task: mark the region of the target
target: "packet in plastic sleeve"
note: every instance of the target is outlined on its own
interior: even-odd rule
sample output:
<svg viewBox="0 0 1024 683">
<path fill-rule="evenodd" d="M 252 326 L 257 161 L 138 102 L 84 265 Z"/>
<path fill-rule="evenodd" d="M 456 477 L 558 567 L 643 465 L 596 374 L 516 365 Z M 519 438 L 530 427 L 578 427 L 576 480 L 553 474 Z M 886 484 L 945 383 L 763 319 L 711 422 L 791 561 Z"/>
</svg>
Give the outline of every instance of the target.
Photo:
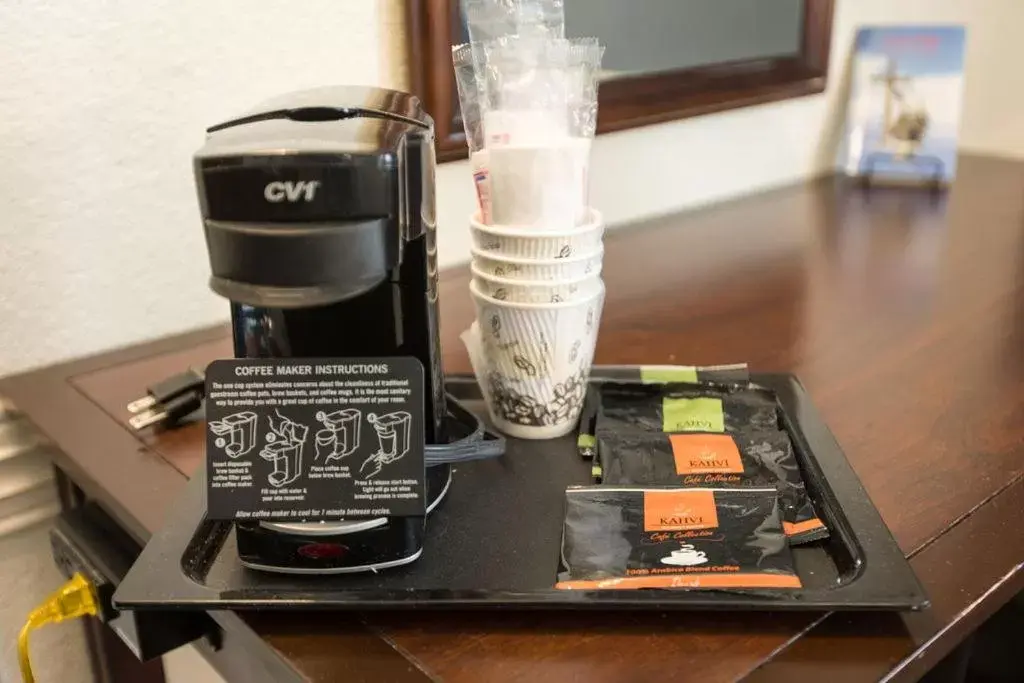
<svg viewBox="0 0 1024 683">
<path fill-rule="evenodd" d="M 801 587 L 780 520 L 775 489 L 694 489 L 598 486 L 567 488 L 562 541 L 562 567 L 556 588 L 574 590 L 662 588 L 737 590 L 796 589 Z"/>
<path fill-rule="evenodd" d="M 452 57 L 462 120 L 464 127 L 468 147 L 471 153 L 484 148 L 484 135 L 479 86 L 475 72 L 471 46 L 467 43 L 452 47 Z"/>
<path fill-rule="evenodd" d="M 572 229 L 584 219 L 588 202 L 588 171 L 591 140 L 596 124 L 596 74 L 603 48 L 592 38 L 569 40 L 514 36 L 491 41 L 483 46 L 485 68 L 479 77 L 485 146 L 488 150 L 487 173 L 491 206 L 489 223 L 549 230 Z"/>
<path fill-rule="evenodd" d="M 485 225 L 493 225 L 493 219 L 490 174 L 488 161 L 490 152 L 486 149 L 482 149 L 470 154 L 473 181 L 477 196 L 481 222 Z"/>
<path fill-rule="evenodd" d="M 568 96 L 569 132 L 573 137 L 592 138 L 596 135 L 598 104 L 598 91 L 602 60 L 605 49 L 595 38 L 585 38 L 572 41 L 568 62 Z"/>
<path fill-rule="evenodd" d="M 639 382 L 643 384 L 681 383 L 702 384 L 718 384 L 728 386 L 748 386 L 751 380 L 747 363 L 707 366 L 669 365 L 609 365 L 595 366 L 592 371 L 590 384 L 581 417 L 577 449 L 581 458 L 592 459 L 596 454 L 596 424 L 600 398 L 597 385 L 604 382 Z M 598 463 L 595 476 L 600 476 L 600 467 Z"/>
<path fill-rule="evenodd" d="M 537 35 L 550 38 L 563 38 L 565 34 L 564 0 L 462 0 L 463 15 L 466 19 L 470 43 L 480 44 L 495 39 L 512 35 Z"/>
<path fill-rule="evenodd" d="M 462 44 L 452 48 L 452 55 L 461 114 L 471 161 L 473 180 L 478 199 L 482 223 L 491 225 L 491 211 L 488 154 L 484 148 L 484 131 L 481 104 L 481 95 L 475 72 L 472 49 L 470 44 Z"/>
<path fill-rule="evenodd" d="M 780 429 L 776 397 L 770 390 L 755 386 L 739 387 L 706 386 L 673 383 L 663 384 L 607 383 L 601 386 L 601 406 L 599 419 L 608 429 L 637 428 L 658 432 L 697 432 L 734 433 L 745 430 L 775 430 Z"/>
<path fill-rule="evenodd" d="M 480 46 L 484 60 L 478 64 L 477 75 L 480 92 L 486 147 L 516 144 L 545 144 L 555 139 L 569 137 L 570 76 L 569 71 L 571 42 L 567 40 L 517 36 L 511 36 L 490 41 Z"/>
<path fill-rule="evenodd" d="M 591 140 L 559 136 L 544 142 L 536 140 L 531 144 L 506 144 L 488 147 L 485 151 L 487 155 L 491 224 L 513 226 L 541 231 L 561 231 L 572 230 L 585 220 L 587 209 L 587 172 Z"/>
<path fill-rule="evenodd" d="M 783 528 L 792 546 L 828 538 L 828 529 L 818 517 L 808 493 L 788 435 L 780 431 L 741 432 L 737 434 L 683 433 L 666 434 L 639 430 L 599 430 L 596 436 L 601 484 L 612 485 L 743 488 L 775 488 L 779 494 Z"/>
<path fill-rule="evenodd" d="M 564 0 L 462 0 L 463 12 L 470 41 L 477 77 L 481 78 L 486 69 L 487 57 L 484 46 L 500 40 L 511 38 L 524 38 L 539 42 L 565 39 L 565 23 Z"/>
<path fill-rule="evenodd" d="M 509 36 L 490 41 L 474 48 L 483 55 L 477 66 L 478 86 L 481 90 L 481 108 L 487 146 L 514 144 L 535 144 L 566 137 L 592 138 L 596 131 L 598 81 L 604 49 L 595 38 L 555 39 L 532 36 Z"/>
</svg>

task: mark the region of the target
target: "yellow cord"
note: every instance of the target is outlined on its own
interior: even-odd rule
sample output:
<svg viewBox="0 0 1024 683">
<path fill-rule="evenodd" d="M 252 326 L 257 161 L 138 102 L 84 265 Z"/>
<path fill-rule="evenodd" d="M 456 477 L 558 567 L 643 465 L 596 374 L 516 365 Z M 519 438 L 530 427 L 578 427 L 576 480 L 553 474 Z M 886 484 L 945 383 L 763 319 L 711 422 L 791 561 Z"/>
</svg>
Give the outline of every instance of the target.
<svg viewBox="0 0 1024 683">
<path fill-rule="evenodd" d="M 31 631 L 44 625 L 78 617 L 97 614 L 98 607 L 93 585 L 78 572 L 72 578 L 50 596 L 38 607 L 30 613 L 18 637 L 18 659 L 24 683 L 35 683 L 30 660 L 28 636 Z"/>
</svg>

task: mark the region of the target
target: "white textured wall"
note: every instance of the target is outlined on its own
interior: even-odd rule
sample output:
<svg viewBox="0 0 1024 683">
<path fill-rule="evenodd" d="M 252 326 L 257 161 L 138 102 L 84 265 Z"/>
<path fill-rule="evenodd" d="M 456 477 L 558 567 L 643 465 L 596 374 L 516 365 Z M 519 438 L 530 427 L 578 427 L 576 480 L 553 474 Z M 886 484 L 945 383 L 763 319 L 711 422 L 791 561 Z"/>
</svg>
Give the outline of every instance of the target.
<svg viewBox="0 0 1024 683">
<path fill-rule="evenodd" d="M 364 83 L 398 87 L 406 82 L 402 28 L 403 0 L 305 0 L 301 3 L 242 0 L 1 0 L 0 17 L 0 374 L 223 320 L 225 305 L 206 290 L 207 267 L 191 177 L 190 156 L 201 143 L 203 128 L 267 96 L 296 88 L 333 83 Z M 866 23 L 964 22 L 970 27 L 962 146 L 968 150 L 1024 157 L 1024 42 L 1018 34 L 1024 22 L 1024 0 L 838 0 L 832 85 L 826 95 L 604 136 L 595 144 L 592 197 L 615 225 L 805 178 L 831 165 L 841 79 L 855 28 Z M 443 165 L 438 174 L 442 263 L 453 264 L 469 258 L 465 217 L 475 201 L 465 163 Z M 15 573 L 50 564 L 44 542 L 35 547 L 6 548 L 0 579 L 9 582 Z M 211 680 L 188 651 L 167 660 L 172 680 Z M 53 667 L 80 666 L 80 644 L 67 641 L 70 649 Z M 66 637 L 67 629 L 41 637 Z"/>
<path fill-rule="evenodd" d="M 304 0 L 300 3 L 244 0 L 2 0 L 0 8 L 0 374 L 208 323 L 225 317 L 225 305 L 206 290 L 208 271 L 189 157 L 202 144 L 204 128 L 269 96 L 293 89 L 333 83 L 395 84 L 385 63 L 381 9 L 374 0 Z"/>
<path fill-rule="evenodd" d="M 226 309 L 206 288 L 207 269 L 189 162 L 206 126 L 271 94 L 328 83 L 372 83 L 399 87 L 406 81 L 401 27 L 403 0 L 305 0 L 301 3 L 235 0 L 5 0 L 0 3 L 0 283 L 0 374 L 222 320 Z M 835 77 L 829 94 L 600 137 L 594 149 L 592 198 L 615 225 L 805 178 L 831 164 L 840 79 Z M 856 25 L 863 23 L 963 21 L 970 26 L 963 146 L 967 149 L 1024 156 L 1023 42 L 1017 34 L 1024 23 L 1024 0 L 838 0 L 833 74 L 841 72 Z M 467 217 L 475 201 L 465 163 L 443 165 L 438 174 L 442 266 L 468 259 Z"/>
</svg>

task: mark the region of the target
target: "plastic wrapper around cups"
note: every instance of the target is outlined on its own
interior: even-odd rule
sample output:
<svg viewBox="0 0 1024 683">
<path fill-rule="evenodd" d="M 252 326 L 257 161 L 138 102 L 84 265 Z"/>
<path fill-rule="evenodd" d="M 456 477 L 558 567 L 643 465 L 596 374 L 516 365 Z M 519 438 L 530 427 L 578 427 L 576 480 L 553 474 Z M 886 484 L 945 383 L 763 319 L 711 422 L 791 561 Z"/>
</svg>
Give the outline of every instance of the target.
<svg viewBox="0 0 1024 683">
<path fill-rule="evenodd" d="M 530 34 L 558 38 L 564 37 L 565 29 L 564 0 L 461 0 L 462 9 L 467 21 L 468 34 L 472 42 L 481 43 L 506 36 Z"/>
<path fill-rule="evenodd" d="M 484 222 L 496 225 L 518 225 L 540 230 L 562 230 L 582 223 L 588 203 L 588 170 L 592 137 L 596 129 L 597 77 L 603 50 L 594 39 L 544 41 L 516 38 L 485 44 L 486 70 L 477 74 L 485 147 L 471 156 Z"/>
<path fill-rule="evenodd" d="M 572 121 L 579 117 L 568 112 L 570 96 L 564 82 L 569 76 L 555 70 L 535 88 L 524 87 L 513 97 L 513 86 L 506 86 L 510 108 L 498 108 L 503 90 L 497 84 L 487 91 L 478 69 L 474 67 L 474 47 L 466 43 L 453 48 L 452 56 L 462 117 L 483 224 L 514 225 L 552 229 L 572 227 L 583 220 L 587 204 L 587 171 L 591 142 L 590 137 L 572 137 Z M 517 64 L 520 70 L 530 70 L 522 64 Z"/>
<path fill-rule="evenodd" d="M 596 129 L 598 84 L 603 47 L 593 38 L 566 40 L 527 35 L 457 45 L 452 47 L 452 59 L 462 119 L 471 153 L 486 147 L 507 144 L 541 144 L 568 137 L 593 139 Z"/>
<path fill-rule="evenodd" d="M 597 275 L 601 272 L 603 255 L 603 246 L 599 246 L 597 251 L 564 258 L 542 259 L 517 258 L 500 256 L 490 252 L 483 252 L 475 248 L 471 249 L 474 264 L 481 274 L 517 280 L 548 281 L 574 280 L 590 275 Z"/>
<path fill-rule="evenodd" d="M 466 136 L 467 144 L 471 155 L 482 149 L 484 145 L 483 115 L 480 90 L 476 79 L 472 48 L 470 44 L 463 44 L 452 47 L 452 55 L 457 91 L 460 103 L 460 111 Z"/>
<path fill-rule="evenodd" d="M 515 224 L 544 229 L 566 229 L 581 222 L 587 205 L 587 181 L 590 145 L 596 129 L 598 78 L 603 49 L 595 38 L 565 40 L 546 30 L 523 31 L 518 34 L 480 40 L 453 48 L 452 56 L 463 119 L 483 223 L 502 225 Z M 489 5 L 478 3 L 478 9 L 497 10 Z M 520 6 L 546 4 L 522 2 Z"/>
<path fill-rule="evenodd" d="M 480 213 L 470 218 L 471 234 L 474 247 L 479 251 L 499 257 L 508 257 L 520 259 L 543 260 L 569 258 L 598 251 L 602 244 L 604 225 L 601 213 L 593 209 L 588 209 L 583 224 L 578 227 L 561 230 L 529 231 L 523 226 L 494 226 L 485 224 Z"/>
<path fill-rule="evenodd" d="M 595 38 L 555 39 L 532 36 L 508 36 L 472 47 L 474 54 L 483 53 L 483 62 L 476 64 L 475 75 L 485 133 L 485 147 L 506 144 L 542 144 L 561 137 L 593 138 L 596 128 L 598 79 L 604 49 Z"/>
<path fill-rule="evenodd" d="M 491 147 L 477 154 L 476 165 L 478 174 L 485 165 L 489 180 L 489 190 L 486 195 L 479 195 L 483 201 L 490 200 L 489 212 L 490 224 L 502 226 L 519 225 L 535 231 L 562 230 L 577 226 L 585 220 L 588 202 L 588 169 L 591 141 L 585 138 L 562 138 L 547 143 L 518 145 L 514 144 Z"/>
<path fill-rule="evenodd" d="M 558 304 L 522 304 L 499 301 L 484 295 L 471 283 L 471 290 L 477 310 L 477 321 L 463 336 L 475 374 L 484 394 L 492 420 L 498 429 L 513 437 L 528 439 L 548 439 L 563 436 L 575 428 L 583 403 L 597 339 L 604 298 L 603 284 L 589 300 Z"/>
</svg>

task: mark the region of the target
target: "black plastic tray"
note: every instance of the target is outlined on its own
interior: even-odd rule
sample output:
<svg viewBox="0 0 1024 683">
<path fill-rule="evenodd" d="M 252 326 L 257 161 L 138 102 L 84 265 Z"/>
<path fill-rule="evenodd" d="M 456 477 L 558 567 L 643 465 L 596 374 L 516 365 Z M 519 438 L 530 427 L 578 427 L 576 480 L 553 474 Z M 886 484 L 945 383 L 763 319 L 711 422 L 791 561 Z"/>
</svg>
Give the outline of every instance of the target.
<svg viewBox="0 0 1024 683">
<path fill-rule="evenodd" d="M 917 610 L 929 603 L 913 572 L 843 454 L 797 380 L 789 375 L 755 375 L 753 380 L 776 391 L 812 497 L 832 533 L 829 541 L 793 549 L 794 560 L 805 588 L 796 591 L 742 591 L 669 589 L 569 591 L 553 589 L 558 569 L 564 494 L 567 485 L 590 483 L 590 464 L 577 456 L 574 436 L 543 442 L 509 439 L 507 453 L 500 459 L 460 465 L 455 470 L 449 494 L 428 521 L 425 547 L 421 558 L 412 565 L 375 574 L 299 577 L 258 573 L 239 565 L 232 524 L 204 520 L 204 478 L 196 475 L 162 529 L 153 537 L 115 594 L 115 603 L 123 609 L 359 609 L 489 608 L 576 609 Z M 484 410 L 475 381 L 468 378 L 451 378 L 448 389 L 473 410 Z"/>
</svg>

